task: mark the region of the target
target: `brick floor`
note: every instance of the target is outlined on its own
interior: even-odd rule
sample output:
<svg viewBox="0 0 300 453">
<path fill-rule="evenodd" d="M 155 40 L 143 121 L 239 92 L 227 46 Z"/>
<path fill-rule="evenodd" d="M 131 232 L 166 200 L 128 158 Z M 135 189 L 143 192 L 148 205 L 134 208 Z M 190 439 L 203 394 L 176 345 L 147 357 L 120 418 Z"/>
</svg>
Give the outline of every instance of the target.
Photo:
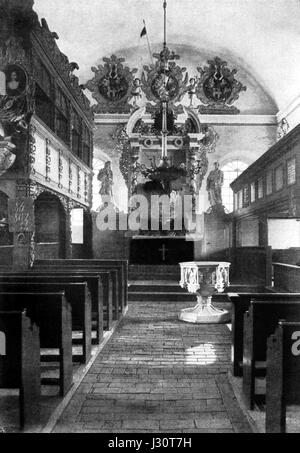
<svg viewBox="0 0 300 453">
<path fill-rule="evenodd" d="M 126 316 L 114 336 L 101 352 L 71 400 L 55 427 L 54 432 L 97 432 L 120 433 L 133 432 L 148 433 L 171 432 L 175 433 L 198 432 L 251 432 L 251 428 L 239 407 L 227 378 L 227 374 L 230 364 L 230 333 L 226 325 L 195 325 L 177 321 L 177 314 L 180 309 L 191 305 L 179 303 L 155 303 L 131 302 Z"/>
</svg>

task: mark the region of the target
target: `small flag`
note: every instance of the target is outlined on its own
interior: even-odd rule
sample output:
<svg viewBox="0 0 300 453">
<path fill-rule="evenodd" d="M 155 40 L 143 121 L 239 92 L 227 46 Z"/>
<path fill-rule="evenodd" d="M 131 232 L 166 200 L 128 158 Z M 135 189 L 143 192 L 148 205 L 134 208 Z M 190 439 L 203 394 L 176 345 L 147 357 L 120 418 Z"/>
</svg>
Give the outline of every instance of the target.
<svg viewBox="0 0 300 453">
<path fill-rule="evenodd" d="M 147 34 L 146 26 L 145 25 L 141 32 L 140 36 L 141 38 Z"/>
</svg>

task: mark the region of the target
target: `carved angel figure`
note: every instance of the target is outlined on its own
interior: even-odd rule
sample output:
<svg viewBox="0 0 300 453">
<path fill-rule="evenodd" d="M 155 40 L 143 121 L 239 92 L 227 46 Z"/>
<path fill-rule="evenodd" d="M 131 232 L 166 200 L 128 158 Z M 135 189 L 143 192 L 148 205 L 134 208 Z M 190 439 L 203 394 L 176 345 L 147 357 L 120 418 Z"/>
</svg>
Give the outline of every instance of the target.
<svg viewBox="0 0 300 453">
<path fill-rule="evenodd" d="M 196 93 L 197 80 L 194 77 L 189 80 L 188 93 L 188 94 L 190 101 L 190 107 L 194 106 L 193 105 L 193 100 Z"/>
<path fill-rule="evenodd" d="M 141 81 L 139 78 L 135 78 L 133 82 L 133 84 L 131 94 L 133 95 L 134 99 L 133 105 L 136 107 L 137 106 L 137 102 L 141 99 L 142 95 L 141 86 Z"/>
</svg>

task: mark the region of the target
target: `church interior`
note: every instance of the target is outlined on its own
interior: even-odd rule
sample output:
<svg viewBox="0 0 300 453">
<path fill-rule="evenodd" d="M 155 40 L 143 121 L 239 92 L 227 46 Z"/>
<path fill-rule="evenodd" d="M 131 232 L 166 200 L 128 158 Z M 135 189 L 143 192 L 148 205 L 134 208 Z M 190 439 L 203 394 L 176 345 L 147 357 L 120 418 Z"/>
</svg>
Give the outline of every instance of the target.
<svg viewBox="0 0 300 453">
<path fill-rule="evenodd" d="M 300 433 L 300 197 L 300 55 L 300 2 L 296 0 L 167 0 L 69 0 L 0 0 L 0 433 L 158 433 L 180 433 L 188 437 L 198 433 Z"/>
</svg>

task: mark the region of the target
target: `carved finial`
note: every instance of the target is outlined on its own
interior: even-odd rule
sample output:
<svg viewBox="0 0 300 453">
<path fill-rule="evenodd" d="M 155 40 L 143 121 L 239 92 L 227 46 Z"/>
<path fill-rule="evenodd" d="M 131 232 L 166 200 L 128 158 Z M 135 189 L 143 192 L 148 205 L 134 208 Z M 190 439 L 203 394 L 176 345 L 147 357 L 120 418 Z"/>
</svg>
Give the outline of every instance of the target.
<svg viewBox="0 0 300 453">
<path fill-rule="evenodd" d="M 79 70 L 79 66 L 78 63 L 74 62 L 71 62 L 69 65 L 71 73 L 72 72 L 75 70 Z"/>
<path fill-rule="evenodd" d="M 51 32 L 49 28 L 48 24 L 45 18 L 42 18 L 41 20 L 41 24 L 43 28 L 49 32 L 54 39 L 58 40 L 59 38 L 58 34 L 55 32 Z"/>
</svg>

